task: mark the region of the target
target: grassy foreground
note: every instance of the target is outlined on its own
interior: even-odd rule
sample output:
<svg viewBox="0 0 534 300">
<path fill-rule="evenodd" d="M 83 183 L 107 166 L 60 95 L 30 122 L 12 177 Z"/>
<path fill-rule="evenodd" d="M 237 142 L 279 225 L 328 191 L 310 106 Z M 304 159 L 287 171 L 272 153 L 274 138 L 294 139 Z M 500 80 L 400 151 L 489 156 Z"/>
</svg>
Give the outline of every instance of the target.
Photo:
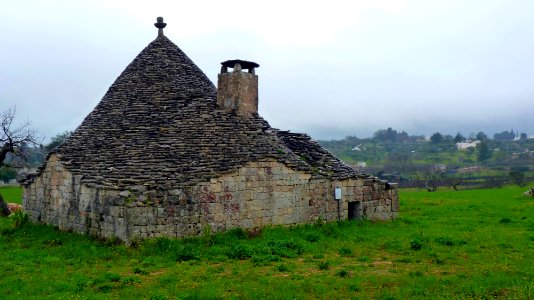
<svg viewBox="0 0 534 300">
<path fill-rule="evenodd" d="M 224 234 L 210 235 L 207 227 L 204 237 L 179 241 L 164 239 L 152 240 L 130 248 L 76 234 L 60 232 L 51 227 L 28 224 L 13 230 L 11 218 L 0 218 L 0 290 L 3 298 L 146 298 L 150 299 L 261 298 L 363 298 L 393 299 L 464 298 L 506 298 L 531 299 L 534 295 L 534 200 L 520 196 L 524 189 L 508 187 L 492 190 L 441 191 L 434 193 L 413 191 L 401 192 L 401 217 L 388 223 L 348 222 L 302 226 L 287 228 L 273 227 L 252 234 L 236 230 Z"/>
</svg>

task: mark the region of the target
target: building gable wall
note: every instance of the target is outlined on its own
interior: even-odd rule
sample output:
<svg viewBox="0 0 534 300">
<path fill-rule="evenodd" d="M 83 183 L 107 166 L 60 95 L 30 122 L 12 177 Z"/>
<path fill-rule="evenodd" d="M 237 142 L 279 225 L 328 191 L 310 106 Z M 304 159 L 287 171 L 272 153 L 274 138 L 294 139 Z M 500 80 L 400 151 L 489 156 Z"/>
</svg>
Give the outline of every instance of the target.
<svg viewBox="0 0 534 300">
<path fill-rule="evenodd" d="M 43 171 L 32 183 L 24 188 L 23 205 L 33 221 L 54 225 L 63 230 L 69 230 L 109 238 L 115 237 L 125 241 L 159 236 L 178 237 L 200 235 L 208 225 L 212 232 L 222 231 L 237 227 L 249 229 L 271 225 L 289 225 L 315 222 L 319 218 L 330 221 L 349 217 L 349 202 L 360 201 L 361 216 L 369 219 L 382 220 L 396 218 L 398 209 L 398 197 L 396 189 L 388 189 L 386 184 L 372 179 L 348 179 L 337 181 L 321 178 L 313 178 L 311 174 L 294 170 L 274 160 L 252 162 L 234 172 L 228 173 L 191 187 L 166 190 L 148 190 L 143 186 L 133 186 L 126 190 L 115 190 L 82 184 L 80 176 L 75 176 L 62 165 L 57 155 L 53 154 L 49 158 Z M 341 202 L 334 200 L 334 187 L 341 187 L 343 196 Z"/>
</svg>

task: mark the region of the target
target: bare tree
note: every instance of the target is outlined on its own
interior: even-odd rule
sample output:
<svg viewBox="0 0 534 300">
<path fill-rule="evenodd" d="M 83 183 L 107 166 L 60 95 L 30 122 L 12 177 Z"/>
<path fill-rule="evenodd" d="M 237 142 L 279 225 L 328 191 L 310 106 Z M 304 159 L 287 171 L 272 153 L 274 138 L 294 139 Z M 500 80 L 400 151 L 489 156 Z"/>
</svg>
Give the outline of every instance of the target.
<svg viewBox="0 0 534 300">
<path fill-rule="evenodd" d="M 15 107 L 2 113 L 0 117 L 0 167 L 6 165 L 6 159 L 9 154 L 20 157 L 24 160 L 24 153 L 23 148 L 29 145 L 37 146 L 41 146 L 37 131 L 31 125 L 30 121 L 26 121 L 17 127 L 13 127 L 16 111 Z"/>
<path fill-rule="evenodd" d="M 392 153 L 394 154 L 389 154 L 387 160 L 387 165 L 385 166 L 395 171 L 401 173 L 412 173 L 413 169 L 412 160 L 410 153 Z"/>
<path fill-rule="evenodd" d="M 509 172 L 509 176 L 513 182 L 515 184 L 519 186 L 520 187 L 524 187 L 525 183 L 525 176 L 524 172 L 516 169 L 512 168 L 512 171 Z"/>
<path fill-rule="evenodd" d="M 426 187 L 429 192 L 433 192 L 437 191 L 438 186 L 445 176 L 445 172 L 438 167 L 434 166 L 430 166 L 423 171 L 423 177 L 426 183 Z"/>
<path fill-rule="evenodd" d="M 484 182 L 483 187 L 492 188 L 500 188 L 506 183 L 507 179 L 505 176 L 499 175 L 501 176 L 498 175 L 494 176 L 489 176 L 485 178 Z"/>
<path fill-rule="evenodd" d="M 464 179 L 460 177 L 458 177 L 448 176 L 447 179 L 448 182 L 451 187 L 454 187 L 452 188 L 456 191 L 460 190 L 457 188 L 463 183 Z"/>
</svg>

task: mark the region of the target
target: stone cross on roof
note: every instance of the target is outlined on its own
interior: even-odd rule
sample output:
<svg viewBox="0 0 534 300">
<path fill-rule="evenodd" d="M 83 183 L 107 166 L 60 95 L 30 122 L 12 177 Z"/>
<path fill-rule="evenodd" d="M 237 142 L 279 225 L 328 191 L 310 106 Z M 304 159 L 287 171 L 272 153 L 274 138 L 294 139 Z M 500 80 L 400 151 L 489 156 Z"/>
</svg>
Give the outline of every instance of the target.
<svg viewBox="0 0 534 300">
<path fill-rule="evenodd" d="M 154 23 L 154 25 L 157 29 L 158 27 L 158 36 L 163 36 L 163 28 L 165 28 L 167 24 L 163 22 L 163 17 L 157 17 L 157 23 Z"/>
</svg>

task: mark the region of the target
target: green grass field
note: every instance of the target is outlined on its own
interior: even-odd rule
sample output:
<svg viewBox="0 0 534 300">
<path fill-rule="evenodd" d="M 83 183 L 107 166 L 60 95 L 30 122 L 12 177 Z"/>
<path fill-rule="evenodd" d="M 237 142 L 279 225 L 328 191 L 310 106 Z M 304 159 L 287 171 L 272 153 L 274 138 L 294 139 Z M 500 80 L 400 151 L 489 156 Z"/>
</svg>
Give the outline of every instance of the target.
<svg viewBox="0 0 534 300">
<path fill-rule="evenodd" d="M 534 200 L 520 195 L 525 189 L 506 187 L 501 189 L 427 192 L 415 191 L 401 192 L 401 211 L 398 220 L 384 223 L 345 222 L 284 228 L 276 227 L 264 229 L 261 233 L 252 237 L 240 230 L 212 236 L 209 231 L 201 238 L 178 240 L 158 239 L 139 244 L 132 248 L 71 233 L 60 232 L 49 226 L 27 225 L 14 230 L 9 218 L 0 218 L 0 290 L 3 298 L 138 298 L 149 299 L 262 298 L 289 299 L 328 298 L 423 299 L 455 298 L 466 299 L 504 298 L 531 299 L 534 295 Z"/>
<path fill-rule="evenodd" d="M 22 194 L 22 189 L 19 187 L 7 186 L 9 187 L 0 187 L 0 195 L 4 198 L 5 202 L 9 202 L 21 204 Z"/>
</svg>

